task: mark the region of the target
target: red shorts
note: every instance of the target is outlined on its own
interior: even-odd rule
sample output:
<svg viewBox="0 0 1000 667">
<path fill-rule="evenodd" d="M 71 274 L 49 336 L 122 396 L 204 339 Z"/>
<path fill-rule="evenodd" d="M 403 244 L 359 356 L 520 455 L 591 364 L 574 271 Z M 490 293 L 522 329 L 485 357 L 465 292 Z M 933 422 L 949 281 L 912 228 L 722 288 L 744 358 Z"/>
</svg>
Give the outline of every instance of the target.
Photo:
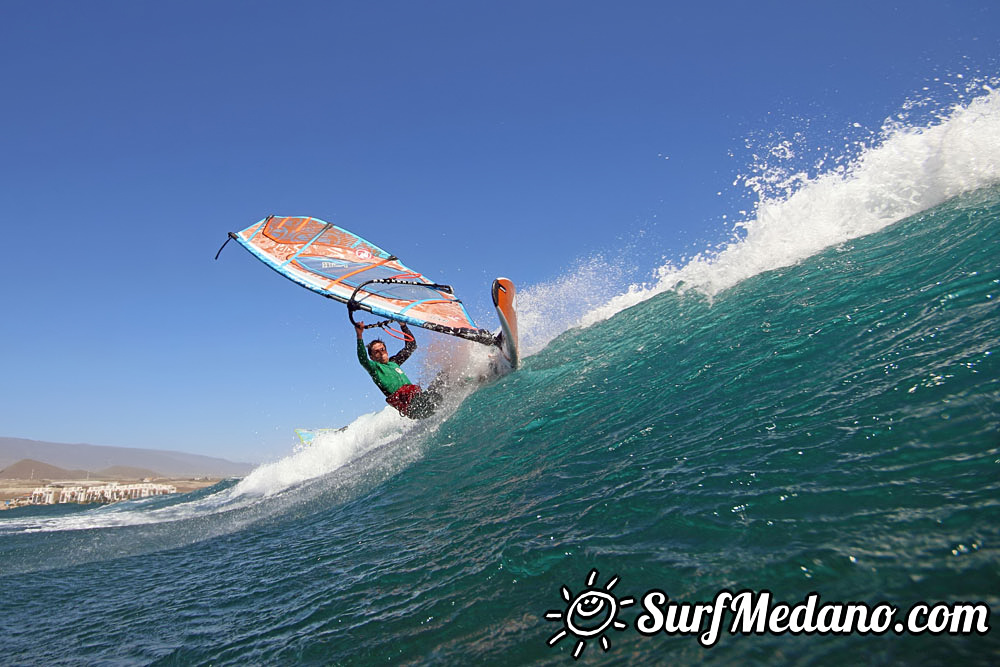
<svg viewBox="0 0 1000 667">
<path fill-rule="evenodd" d="M 420 386 L 412 384 L 408 384 L 402 386 L 395 392 L 386 398 L 387 403 L 398 410 L 402 414 L 408 416 L 410 405 L 413 400 L 420 392 Z"/>
<path fill-rule="evenodd" d="M 386 402 L 395 408 L 404 416 L 414 419 L 423 419 L 433 415 L 442 400 L 442 396 L 432 389 L 424 391 L 417 385 L 409 384 L 401 387 L 395 392 L 386 398 Z"/>
</svg>

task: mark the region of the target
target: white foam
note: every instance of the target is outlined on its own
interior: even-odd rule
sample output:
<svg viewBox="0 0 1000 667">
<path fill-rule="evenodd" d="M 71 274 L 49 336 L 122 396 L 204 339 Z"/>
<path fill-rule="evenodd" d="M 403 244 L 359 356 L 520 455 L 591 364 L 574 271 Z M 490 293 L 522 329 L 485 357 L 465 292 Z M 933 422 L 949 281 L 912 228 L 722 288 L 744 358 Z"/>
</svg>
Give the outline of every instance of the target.
<svg viewBox="0 0 1000 667">
<path fill-rule="evenodd" d="M 401 417 L 396 410 L 388 406 L 380 412 L 362 415 L 343 430 L 318 434 L 310 446 L 301 446 L 290 455 L 275 462 L 264 464 L 255 469 L 238 483 L 232 490 L 233 497 L 248 496 L 267 497 L 308 480 L 331 473 L 357 457 L 399 438 L 414 428 L 415 422 Z"/>
<path fill-rule="evenodd" d="M 861 146 L 859 153 L 849 160 L 832 160 L 839 165 L 813 177 L 805 172 L 784 173 L 762 164 L 744 183 L 760 195 L 752 217 L 735 225 L 733 239 L 719 249 L 702 251 L 681 266 L 667 263 L 657 269 L 651 285 L 635 285 L 580 317 L 577 326 L 591 325 L 664 291 L 693 289 L 711 297 L 754 275 L 795 264 L 824 249 L 878 231 L 898 221 L 935 206 L 962 193 L 1000 183 L 1000 92 L 983 85 L 979 95 L 966 104 L 955 106 L 925 126 L 908 126 L 898 117 L 887 120 L 872 147 Z M 787 158 L 790 146 L 783 142 L 771 155 Z"/>
<path fill-rule="evenodd" d="M 0 522 L 0 528 L 14 532 L 46 532 L 79 530 L 177 522 L 197 516 L 215 513 L 224 507 L 231 510 L 234 506 L 226 500 L 229 495 L 228 490 L 224 490 L 192 501 L 150 509 L 149 504 L 163 497 L 105 505 L 94 506 L 85 511 L 64 516 L 23 518 Z"/>
<path fill-rule="evenodd" d="M 150 507 L 150 502 L 138 501 L 94 507 L 86 511 L 65 516 L 24 518 L 0 523 L 2 529 L 17 532 L 41 532 L 64 531 L 171 523 L 193 518 L 230 512 L 254 505 L 299 484 L 331 473 L 364 454 L 397 439 L 418 427 L 416 422 L 403 418 L 389 406 L 377 413 L 362 415 L 344 430 L 319 434 L 310 446 L 301 446 L 287 456 L 275 462 L 261 465 L 233 486 L 209 495 L 163 507 Z"/>
<path fill-rule="evenodd" d="M 561 276 L 549 282 L 519 288 L 516 303 L 522 356 L 528 356 L 537 352 L 563 331 L 579 324 L 581 315 L 607 305 L 619 291 L 624 280 L 624 272 L 622 268 L 602 257 L 594 257 L 581 262 Z"/>
</svg>

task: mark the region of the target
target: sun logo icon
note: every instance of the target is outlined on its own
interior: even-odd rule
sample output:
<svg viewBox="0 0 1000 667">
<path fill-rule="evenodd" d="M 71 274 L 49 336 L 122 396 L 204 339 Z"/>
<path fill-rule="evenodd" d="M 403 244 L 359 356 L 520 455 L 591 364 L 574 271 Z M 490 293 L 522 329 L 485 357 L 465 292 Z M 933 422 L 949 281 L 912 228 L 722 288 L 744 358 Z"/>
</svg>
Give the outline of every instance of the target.
<svg viewBox="0 0 1000 667">
<path fill-rule="evenodd" d="M 617 575 L 607 582 L 603 589 L 594 587 L 599 571 L 593 568 L 586 579 L 587 588 L 574 597 L 565 585 L 561 587 L 561 594 L 567 605 L 565 612 L 558 610 L 546 611 L 545 618 L 550 621 L 562 621 L 563 627 L 550 637 L 547 643 L 552 647 L 569 634 L 575 635 L 578 640 L 572 655 L 574 660 L 578 659 L 586 647 L 587 640 L 598 637 L 602 648 L 606 652 L 610 649 L 610 643 L 604 632 L 610 628 L 620 631 L 627 629 L 627 625 L 617 619 L 619 608 L 635 604 L 635 599 L 630 597 L 619 600 L 610 592 L 619 580 Z"/>
</svg>

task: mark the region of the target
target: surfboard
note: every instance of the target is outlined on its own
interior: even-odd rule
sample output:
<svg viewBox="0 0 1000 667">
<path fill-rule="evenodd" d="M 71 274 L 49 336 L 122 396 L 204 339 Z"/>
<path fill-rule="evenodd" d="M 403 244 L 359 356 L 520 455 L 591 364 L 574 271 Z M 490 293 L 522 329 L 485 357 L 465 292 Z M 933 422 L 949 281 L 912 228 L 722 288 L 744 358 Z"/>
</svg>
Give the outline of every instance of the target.
<svg viewBox="0 0 1000 667">
<path fill-rule="evenodd" d="M 500 331 L 496 339 L 503 365 L 507 367 L 507 372 L 516 370 L 520 361 L 520 346 L 516 307 L 516 289 L 514 283 L 508 278 L 499 277 L 493 281 L 492 290 L 492 298 L 501 327 Z"/>
</svg>

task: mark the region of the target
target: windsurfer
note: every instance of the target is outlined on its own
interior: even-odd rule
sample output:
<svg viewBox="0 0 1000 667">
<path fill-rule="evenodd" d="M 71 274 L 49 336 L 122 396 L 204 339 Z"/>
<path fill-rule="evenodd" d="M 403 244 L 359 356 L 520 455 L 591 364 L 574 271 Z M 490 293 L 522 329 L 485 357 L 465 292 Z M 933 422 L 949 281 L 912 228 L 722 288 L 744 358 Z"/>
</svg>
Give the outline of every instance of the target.
<svg viewBox="0 0 1000 667">
<path fill-rule="evenodd" d="M 398 410 L 402 415 L 414 419 L 423 419 L 433 414 L 442 400 L 441 394 L 432 386 L 426 390 L 411 382 L 400 366 L 417 348 L 416 340 L 405 323 L 401 323 L 401 330 L 406 337 L 406 341 L 402 350 L 390 358 L 384 341 L 380 339 L 372 340 L 366 347 L 363 339 L 364 323 L 359 321 L 354 324 L 358 342 L 357 351 L 359 362 L 386 397 L 386 402 Z"/>
</svg>

